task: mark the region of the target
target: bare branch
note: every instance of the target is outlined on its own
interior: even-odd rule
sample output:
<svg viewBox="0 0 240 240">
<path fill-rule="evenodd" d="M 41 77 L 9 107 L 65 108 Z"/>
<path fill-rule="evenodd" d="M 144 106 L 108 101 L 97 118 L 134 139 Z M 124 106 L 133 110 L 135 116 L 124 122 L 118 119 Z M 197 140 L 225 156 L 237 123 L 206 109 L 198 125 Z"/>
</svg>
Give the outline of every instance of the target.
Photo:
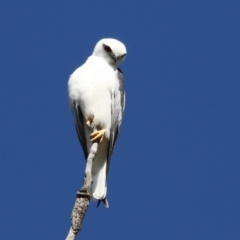
<svg viewBox="0 0 240 240">
<path fill-rule="evenodd" d="M 91 147 L 90 150 L 86 164 L 85 175 L 83 187 L 77 193 L 77 198 L 74 205 L 72 212 L 71 219 L 71 225 L 70 230 L 66 239 L 67 240 L 74 240 L 81 229 L 82 223 L 85 215 L 88 208 L 91 196 L 91 189 L 92 177 L 91 173 L 92 169 L 92 164 L 98 149 L 98 142 L 94 142 Z"/>
</svg>

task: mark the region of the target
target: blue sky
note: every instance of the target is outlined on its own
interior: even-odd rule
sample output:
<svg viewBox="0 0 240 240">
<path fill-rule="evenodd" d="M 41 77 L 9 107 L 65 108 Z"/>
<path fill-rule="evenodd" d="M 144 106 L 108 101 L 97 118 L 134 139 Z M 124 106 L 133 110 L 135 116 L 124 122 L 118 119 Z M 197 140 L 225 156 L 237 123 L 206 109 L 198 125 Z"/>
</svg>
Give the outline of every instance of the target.
<svg viewBox="0 0 240 240">
<path fill-rule="evenodd" d="M 120 240 L 124 239 L 203 240 L 238 240 L 240 236 L 240 186 L 240 146 L 240 93 L 240 75 L 239 62 L 240 58 L 239 1 L 134 1 L 42 1 L 10 1 L 2 0 L 0 6 L 0 64 L 0 107 L 1 111 L 0 126 L 0 187 L 1 191 L 0 206 L 0 239 L 65 239 L 70 226 L 70 215 L 75 199 L 75 194 L 82 184 L 85 162 L 75 131 L 70 110 L 68 106 L 67 83 L 69 75 L 86 60 L 98 40 L 105 37 L 114 37 L 124 42 L 128 50 L 128 55 L 121 67 L 124 73 L 127 98 L 126 110 L 119 140 L 113 156 L 108 181 L 108 197 L 110 208 L 99 207 L 93 202 L 88 210 L 79 239 L 91 239 Z"/>
</svg>

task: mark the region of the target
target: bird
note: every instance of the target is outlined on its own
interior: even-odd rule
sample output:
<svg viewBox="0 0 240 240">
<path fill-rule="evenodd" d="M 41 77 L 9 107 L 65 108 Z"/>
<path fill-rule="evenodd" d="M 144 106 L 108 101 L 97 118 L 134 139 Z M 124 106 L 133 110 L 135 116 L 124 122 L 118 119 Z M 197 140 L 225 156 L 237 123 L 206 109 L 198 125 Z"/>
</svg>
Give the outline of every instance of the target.
<svg viewBox="0 0 240 240">
<path fill-rule="evenodd" d="M 119 133 L 123 117 L 123 113 L 125 108 L 125 100 L 124 79 L 123 74 L 119 66 L 125 58 L 127 54 L 127 50 L 124 44 L 117 39 L 109 38 L 104 38 L 97 42 L 94 48 L 92 55 L 87 58 L 86 62 L 72 73 L 68 81 L 68 90 L 69 98 L 78 137 L 86 160 L 88 156 L 92 143 L 97 142 L 99 143 L 97 152 L 94 159 L 92 169 L 91 200 L 97 200 L 99 205 L 102 201 L 107 208 L 109 205 L 106 197 L 107 191 L 107 176 L 109 171 L 111 156 L 113 152 Z"/>
</svg>

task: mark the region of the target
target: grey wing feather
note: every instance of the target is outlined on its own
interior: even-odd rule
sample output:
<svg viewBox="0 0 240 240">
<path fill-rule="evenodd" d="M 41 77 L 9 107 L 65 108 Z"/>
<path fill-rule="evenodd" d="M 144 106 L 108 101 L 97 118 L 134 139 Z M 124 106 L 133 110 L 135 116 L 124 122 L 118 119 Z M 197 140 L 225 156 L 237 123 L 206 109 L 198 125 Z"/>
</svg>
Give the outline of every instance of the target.
<svg viewBox="0 0 240 240">
<path fill-rule="evenodd" d="M 110 164 L 110 160 L 119 134 L 123 113 L 125 106 L 125 100 L 124 81 L 123 74 L 121 70 L 119 69 L 117 69 L 119 85 L 120 97 L 120 106 L 121 104 L 120 110 L 119 112 L 114 109 L 115 99 L 114 92 L 111 97 L 112 98 L 111 109 L 112 123 L 110 131 L 109 147 L 108 151 L 107 164 L 107 175 L 109 170 Z M 107 199 L 105 198 L 106 199 L 99 200 L 97 206 L 98 207 L 101 202 L 108 208 L 109 206 Z M 117 118 L 117 122 L 116 120 Z"/>
<path fill-rule="evenodd" d="M 122 115 L 125 108 L 125 97 L 124 82 L 124 77 L 122 72 L 120 68 L 118 70 L 119 86 L 119 90 L 121 94 L 121 103 Z"/>
<path fill-rule="evenodd" d="M 79 104 L 77 104 L 74 100 L 71 104 L 73 116 L 75 124 L 75 126 L 78 136 L 80 142 L 84 153 L 85 159 L 87 159 L 88 155 L 88 153 L 86 139 L 84 127 L 85 122 L 84 121 L 83 115 Z"/>
<path fill-rule="evenodd" d="M 112 125 L 110 131 L 110 138 L 108 155 L 107 166 L 107 172 L 108 174 L 110 163 L 110 159 L 114 149 L 119 133 L 121 124 L 121 119 L 119 122 L 119 118 L 122 119 L 123 113 L 125 106 L 125 98 L 124 83 L 124 79 L 122 71 L 119 68 L 118 71 L 118 77 L 119 85 L 120 99 L 121 109 L 120 107 L 120 112 L 114 111 L 114 96 L 112 96 L 111 114 L 112 118 Z M 118 121 L 114 121 L 117 117 Z"/>
</svg>

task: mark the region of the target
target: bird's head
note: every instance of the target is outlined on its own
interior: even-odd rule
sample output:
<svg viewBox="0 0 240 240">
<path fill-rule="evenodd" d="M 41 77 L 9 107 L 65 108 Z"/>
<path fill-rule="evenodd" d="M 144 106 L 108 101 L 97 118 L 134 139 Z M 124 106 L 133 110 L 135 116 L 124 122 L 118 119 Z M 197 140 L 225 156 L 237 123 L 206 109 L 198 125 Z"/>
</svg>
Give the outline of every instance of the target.
<svg viewBox="0 0 240 240">
<path fill-rule="evenodd" d="M 99 41 L 96 45 L 93 52 L 93 56 L 97 56 L 102 58 L 106 60 L 112 67 L 117 68 L 124 59 L 125 59 L 127 52 L 125 45 L 121 42 L 115 39 L 107 38 Z"/>
</svg>

